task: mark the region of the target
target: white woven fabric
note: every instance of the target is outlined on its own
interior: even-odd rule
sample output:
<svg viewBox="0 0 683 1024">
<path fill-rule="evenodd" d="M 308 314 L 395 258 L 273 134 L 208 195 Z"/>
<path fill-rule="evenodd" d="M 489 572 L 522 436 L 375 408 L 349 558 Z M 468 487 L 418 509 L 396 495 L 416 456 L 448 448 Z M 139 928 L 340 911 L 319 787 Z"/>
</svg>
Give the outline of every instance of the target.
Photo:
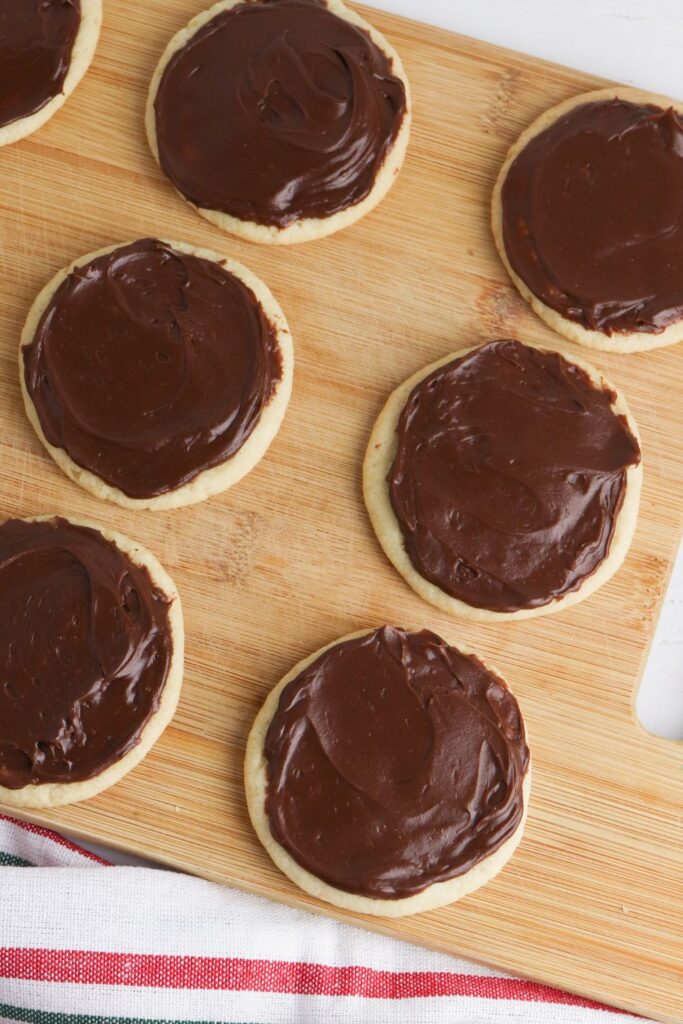
<svg viewBox="0 0 683 1024">
<path fill-rule="evenodd" d="M 127 1024 L 208 1022 L 224 1024 L 524 1024 L 618 1024 L 639 1019 L 532 983 L 511 979 L 499 973 L 183 875 L 148 868 L 112 867 L 53 833 L 0 817 L 0 880 L 0 1020 L 33 1024 Z"/>
</svg>

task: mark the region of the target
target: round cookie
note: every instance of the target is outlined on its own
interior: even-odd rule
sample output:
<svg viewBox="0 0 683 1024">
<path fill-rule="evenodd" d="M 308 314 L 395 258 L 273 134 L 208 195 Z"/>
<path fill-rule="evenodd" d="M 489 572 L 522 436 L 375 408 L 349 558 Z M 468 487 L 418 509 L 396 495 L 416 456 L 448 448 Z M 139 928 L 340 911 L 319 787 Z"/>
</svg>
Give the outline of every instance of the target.
<svg viewBox="0 0 683 1024">
<path fill-rule="evenodd" d="M 40 776 L 58 775 L 58 781 L 39 781 L 17 786 L 0 785 L 0 804 L 23 808 L 47 808 L 85 800 L 109 788 L 140 763 L 163 732 L 175 713 L 182 685 L 184 656 L 184 633 L 181 603 L 174 583 L 152 553 L 126 537 L 83 520 L 39 517 L 26 520 L 11 520 L 0 526 L 0 546 L 3 542 L 3 529 L 20 524 L 44 525 L 67 532 L 66 545 L 94 532 L 97 538 L 86 536 L 86 554 L 98 540 L 114 547 L 114 558 L 121 556 L 139 572 L 138 577 L 127 575 L 128 589 L 124 591 L 124 582 L 119 580 L 116 598 L 107 610 L 101 597 L 107 585 L 90 581 L 94 609 L 88 627 L 92 635 L 87 645 L 90 649 L 99 628 L 99 635 L 121 639 L 122 622 L 129 622 L 132 633 L 140 620 L 145 603 L 139 596 L 139 586 L 152 587 L 146 595 L 158 621 L 145 639 L 137 637 L 137 645 L 127 657 L 108 650 L 97 652 L 102 672 L 108 655 L 124 667 L 110 681 L 112 691 L 117 682 L 131 690 L 133 684 L 126 674 L 133 656 L 147 659 L 145 672 L 165 658 L 165 680 L 151 683 L 152 698 L 141 683 L 135 690 L 135 709 L 146 702 L 147 717 L 139 731 L 135 728 L 118 738 L 121 748 L 116 759 L 107 751 L 101 770 L 73 772 L 76 756 L 69 763 L 68 752 L 87 750 L 88 715 L 103 706 L 111 713 L 110 691 L 99 691 L 96 700 L 89 700 L 95 680 L 84 670 L 83 699 L 77 698 L 70 725 L 64 712 L 62 733 L 36 744 L 40 756 L 49 757 L 53 745 L 65 744 L 61 769 L 58 754 L 55 758 L 56 769 L 39 769 Z M 74 615 L 59 631 L 53 621 L 59 610 L 51 599 L 47 585 L 40 594 L 47 607 L 30 648 L 35 665 L 20 660 L 14 670 L 17 679 L 8 678 L 5 664 L 5 700 L 19 684 L 41 686 L 36 692 L 35 703 L 40 708 L 46 688 L 55 686 L 49 675 L 52 664 L 65 675 L 78 673 L 79 665 L 73 661 L 83 649 L 76 641 L 81 616 Z M 6 771 L 15 772 L 31 758 L 6 749 L 0 726 L 0 779 L 7 778 Z M 46 573 L 60 573 L 60 596 L 69 592 L 69 560 L 55 561 L 54 551 L 60 544 L 52 540 L 49 552 L 53 559 L 45 568 Z M 22 617 L 30 619 L 30 599 L 13 610 L 15 629 L 12 646 L 21 644 Z M 43 645 L 51 641 L 56 630 L 59 646 L 45 664 L 39 660 Z M 168 640 L 154 644 L 149 638 L 164 628 Z M 64 764 L 77 776 L 73 781 L 64 781 Z M 44 678 L 28 678 L 31 667 L 35 673 L 45 670 Z M 112 607 L 119 610 L 115 628 L 111 624 Z M 10 664 L 15 656 L 10 651 L 6 656 Z M 40 718 L 51 717 L 49 708 Z M 14 731 L 9 740 L 17 741 Z M 69 554 L 65 545 L 61 554 Z"/>
<path fill-rule="evenodd" d="M 506 864 L 521 841 L 528 809 L 531 771 L 523 721 L 517 703 L 500 676 L 463 647 L 451 648 L 432 632 L 412 633 L 385 626 L 376 630 L 362 630 L 340 638 L 299 662 L 269 694 L 250 731 L 245 756 L 245 790 L 250 817 L 260 842 L 283 873 L 308 894 L 344 909 L 376 916 L 397 917 L 423 912 L 455 902 L 490 881 Z M 329 667 L 331 658 L 354 656 L 367 643 L 378 658 L 394 659 L 393 645 L 409 650 L 421 674 L 414 686 L 423 695 L 416 714 L 396 722 L 397 749 L 386 750 L 388 734 L 379 721 L 406 698 L 383 666 L 384 691 L 377 692 L 344 664 L 341 690 L 352 689 L 341 705 L 316 715 L 311 677 L 319 663 Z M 319 828 L 323 860 L 344 846 L 338 862 L 340 875 L 363 872 L 365 891 L 381 889 L 387 894 L 376 896 L 336 885 L 307 869 L 274 835 L 269 814 L 269 744 L 277 764 L 277 809 L 294 823 L 304 820 L 307 833 Z M 306 774 L 311 781 L 308 793 L 326 810 L 335 805 L 328 821 L 308 823 L 301 801 L 283 796 L 284 780 L 307 787 Z M 444 780 L 445 800 L 452 800 L 453 820 L 434 804 L 437 777 Z M 341 723 L 352 727 L 355 733 L 327 752 Z M 334 770 L 334 782 L 312 759 L 318 747 Z M 367 842 L 357 838 L 368 826 L 367 806 L 379 809 Z M 454 709 L 463 730 L 457 735 L 443 726 Z M 353 818 L 352 836 L 334 819 L 338 811 Z M 401 806 L 408 817 L 429 819 L 429 825 L 400 824 Z M 458 782 L 469 793 L 464 824 L 459 799 Z M 299 717 L 292 718 L 288 734 L 285 720 L 306 703 L 304 730 Z M 284 745 L 296 729 L 296 740 L 304 750 L 294 764 L 298 752 Z M 473 814 L 478 819 L 477 838 L 463 834 Z M 364 774 L 358 764 L 358 750 L 371 755 Z M 323 674 L 326 688 L 334 685 L 334 668 Z M 476 809 L 469 790 L 472 785 L 482 798 Z M 482 749 L 497 750 L 482 766 Z M 390 846 L 398 837 L 398 850 L 386 852 L 387 832 Z M 426 740 L 428 769 L 419 739 Z M 424 674 L 431 666 L 433 691 Z M 487 774 L 487 786 L 479 786 L 481 773 Z M 425 793 L 428 806 L 416 808 Z M 357 732 L 366 733 L 354 747 Z M 425 849 L 430 840 L 439 850 Z M 365 715 L 356 714 L 365 703 Z M 312 731 L 313 745 L 305 738 Z"/>
<path fill-rule="evenodd" d="M 545 112 L 528 127 L 510 149 L 496 181 L 492 201 L 492 231 L 500 257 L 518 291 L 543 321 L 560 334 L 572 341 L 593 349 L 624 353 L 645 351 L 683 341 L 683 288 L 675 305 L 681 312 L 681 316 L 666 324 L 669 315 L 658 329 L 611 329 L 611 334 L 569 316 L 538 296 L 513 267 L 506 248 L 504 229 L 503 189 L 512 167 L 526 148 L 544 133 L 566 120 L 587 104 L 607 104 L 614 100 L 639 106 L 654 106 L 662 112 L 676 111 L 680 119 L 683 115 L 683 106 L 668 97 L 636 89 L 621 86 L 592 91 L 566 100 Z M 583 171 L 586 181 L 571 184 L 575 192 L 580 188 L 584 190 L 576 202 L 585 207 L 595 169 L 588 163 Z M 609 193 L 615 204 L 619 203 L 619 216 L 613 208 L 609 213 L 615 231 L 624 224 L 625 203 L 621 201 L 616 187 L 612 187 Z M 595 268 L 601 261 L 594 253 L 586 253 L 584 267 Z M 641 263 L 652 265 L 651 257 L 644 252 Z M 638 190 L 639 206 L 642 200 L 641 190 Z M 555 289 L 559 297 L 561 290 L 554 284 Z M 601 306 L 608 307 L 608 302 L 604 299 Z M 631 249 L 629 240 L 622 244 Z M 683 202 L 683 185 L 679 207 Z M 680 223 L 680 211 L 676 217 Z"/>
<path fill-rule="evenodd" d="M 147 239 L 104 248 L 81 257 L 55 275 L 35 299 L 22 332 L 19 354 L 20 381 L 27 415 L 38 436 L 54 460 L 70 478 L 96 496 L 133 509 L 170 509 L 200 502 L 233 486 L 255 467 L 266 452 L 281 426 L 291 393 L 293 370 L 293 349 L 291 335 L 283 313 L 267 286 L 244 266 L 211 251 L 178 242 Z M 47 421 L 55 390 L 53 381 L 45 396 L 38 389 L 44 375 L 36 372 L 31 387 L 27 384 L 28 360 L 34 359 L 34 344 L 61 287 L 80 269 L 114 253 L 123 258 L 137 258 L 138 249 L 143 259 L 162 260 L 169 254 L 188 261 L 202 261 L 197 267 L 220 265 L 220 275 L 230 277 L 240 296 L 247 296 L 251 305 L 243 315 L 241 305 L 237 308 L 247 325 L 255 321 L 259 331 L 269 331 L 266 367 L 262 368 L 266 357 L 261 353 L 252 373 L 256 390 L 256 371 L 270 373 L 270 395 L 249 394 L 244 415 L 250 414 L 242 436 L 229 442 L 239 446 L 223 456 L 212 433 L 214 424 L 200 419 L 209 413 L 208 387 L 216 385 L 210 397 L 215 405 L 221 399 L 219 375 L 230 371 L 220 350 L 220 322 L 208 325 L 201 336 L 206 339 L 207 359 L 212 359 L 198 385 L 196 411 L 181 409 L 190 423 L 169 424 L 165 435 L 146 437 L 144 424 L 151 415 L 144 403 L 152 401 L 144 390 L 139 407 L 130 405 L 127 370 L 109 357 L 107 387 L 118 386 L 116 402 L 123 408 L 127 404 L 143 425 L 120 446 L 111 441 L 112 460 L 107 480 L 100 466 L 99 442 L 104 428 L 97 427 L 97 419 L 110 398 L 109 392 L 94 403 L 88 393 L 82 392 L 82 402 L 88 405 L 71 426 L 71 450 L 77 440 L 84 452 L 80 463 L 70 453 L 57 415 Z M 150 351 L 152 383 L 165 382 L 171 394 L 185 395 L 172 375 L 187 371 L 189 355 L 199 351 L 190 326 L 181 337 L 180 355 L 174 355 L 172 329 L 180 331 L 179 322 L 186 313 L 182 299 L 174 307 L 157 308 L 141 274 L 126 286 L 133 289 L 130 307 L 138 319 L 147 315 L 145 345 Z M 189 439 L 181 453 L 183 468 L 191 450 L 199 451 L 193 440 L 208 435 L 206 459 L 213 458 L 203 469 L 201 460 L 183 476 L 173 463 L 171 443 L 180 443 L 187 433 Z M 222 309 L 211 297 L 216 291 L 201 291 L 198 285 L 198 309 L 208 317 L 219 315 L 211 311 Z M 133 479 L 128 482 L 129 447 L 140 464 Z M 170 410 L 169 394 L 160 391 L 157 399 L 160 410 Z M 117 299 L 117 315 L 129 316 L 124 299 Z M 171 485 L 161 488 L 163 473 L 170 472 Z M 39 395 L 45 407 L 39 415 L 34 396 Z M 95 425 L 89 433 L 85 428 L 86 414 Z M 247 383 L 236 395 L 243 405 L 247 400 L 241 398 Z M 218 423 L 223 412 L 221 406 L 213 416 Z M 155 357 L 165 362 L 153 362 L 157 342 L 161 348 Z M 234 431 L 240 427 L 239 417 L 235 416 Z M 277 363 L 273 373 L 268 367 Z M 156 421 L 149 428 L 157 430 Z"/>
<path fill-rule="evenodd" d="M 418 371 L 392 393 L 376 421 L 369 442 L 363 466 L 363 487 L 365 502 L 377 537 L 386 555 L 406 581 L 422 598 L 441 610 L 469 620 L 498 622 L 531 618 L 564 610 L 585 599 L 611 578 L 625 559 L 636 527 L 642 479 L 642 467 L 639 450 L 637 463 L 628 465 L 625 471 L 622 500 L 617 512 L 606 555 L 588 575 L 583 576 L 578 587 L 536 606 L 506 610 L 477 606 L 451 594 L 419 572 L 406 549 L 403 533 L 391 501 L 388 477 L 393 468 L 398 446 L 397 432 L 403 412 L 415 388 L 436 371 L 473 353 L 487 349 L 489 345 L 469 347 L 449 355 Z M 572 357 L 571 361 L 551 350 L 526 344 L 520 348 L 550 354 L 580 369 L 594 387 L 613 395 L 610 405 L 611 412 L 622 420 L 639 448 L 638 428 L 623 397 L 605 377 L 585 361 Z M 498 502 L 505 508 L 520 499 L 513 491 L 506 501 Z M 505 547 L 513 549 L 514 536 L 505 539 Z M 487 494 L 482 482 L 477 486 L 486 502 Z"/>
<path fill-rule="evenodd" d="M 177 190 L 199 213 L 221 229 L 254 242 L 268 244 L 291 244 L 322 238 L 355 223 L 372 210 L 387 194 L 401 169 L 409 141 L 411 118 L 410 87 L 399 56 L 389 42 L 375 29 L 340 0 L 297 0 L 299 5 L 322 6 L 367 36 L 388 62 L 391 74 L 400 85 L 404 106 L 398 130 L 382 153 L 374 171 L 374 179 L 368 191 L 345 205 L 324 215 L 297 214 L 286 223 L 264 223 L 252 214 L 215 208 L 216 204 L 192 198 L 171 178 Z M 151 151 L 163 170 L 164 159 L 160 152 L 156 107 L 159 90 L 168 67 L 176 56 L 210 20 L 236 7 L 258 5 L 261 0 L 222 0 L 197 16 L 171 39 L 159 62 L 151 82 L 146 109 L 146 128 Z M 301 82 L 294 75 L 292 87 L 294 99 L 287 99 L 287 88 L 269 98 L 273 106 L 272 115 L 278 120 L 294 116 L 306 99 L 321 91 L 317 82 Z M 334 90 L 340 86 L 336 77 L 321 117 L 334 118 L 334 106 L 340 102 Z M 259 121 L 266 121 L 267 102 L 262 98 L 255 109 Z M 273 56 L 281 76 L 290 73 L 281 71 L 287 53 Z M 283 165 L 282 154 L 274 147 L 271 163 L 275 167 Z M 319 140 L 328 130 L 316 123 L 313 138 Z M 285 122 L 288 130 L 295 134 L 300 122 Z M 284 193 L 292 184 L 283 181 L 277 195 Z M 348 168 L 342 168 L 345 177 L 349 177 Z M 318 184 L 318 194 L 324 190 Z M 296 64 L 296 75 L 301 72 Z M 312 12 L 304 11 L 308 18 Z"/>
<path fill-rule="evenodd" d="M 91 63 L 97 46 L 102 20 L 102 0 L 80 0 L 80 23 L 73 42 L 67 71 L 63 78 L 59 92 L 47 98 L 43 104 L 18 117 L 0 124 L 0 146 L 11 144 L 31 134 L 48 121 L 60 108 L 81 80 Z M 8 75 L 14 76 L 14 72 L 8 69 Z"/>
</svg>

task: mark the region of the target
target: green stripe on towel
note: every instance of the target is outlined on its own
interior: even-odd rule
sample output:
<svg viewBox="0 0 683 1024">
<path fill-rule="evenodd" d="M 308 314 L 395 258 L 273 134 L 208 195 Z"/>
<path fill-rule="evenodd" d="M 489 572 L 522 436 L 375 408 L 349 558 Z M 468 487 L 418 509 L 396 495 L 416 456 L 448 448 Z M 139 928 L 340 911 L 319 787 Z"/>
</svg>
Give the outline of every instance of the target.
<svg viewBox="0 0 683 1024">
<path fill-rule="evenodd" d="M 120 1017 L 52 1012 L 22 1008 L 5 1004 L 0 1004 L 0 1017 L 18 1024 L 249 1024 L 249 1022 L 228 1022 L 199 1020 L 189 1021 L 174 1019 L 169 1019 L 129 1017 Z"/>
<path fill-rule="evenodd" d="M 4 866 L 17 867 L 32 867 L 35 866 L 26 860 L 9 853 L 0 850 L 0 867 Z"/>
</svg>

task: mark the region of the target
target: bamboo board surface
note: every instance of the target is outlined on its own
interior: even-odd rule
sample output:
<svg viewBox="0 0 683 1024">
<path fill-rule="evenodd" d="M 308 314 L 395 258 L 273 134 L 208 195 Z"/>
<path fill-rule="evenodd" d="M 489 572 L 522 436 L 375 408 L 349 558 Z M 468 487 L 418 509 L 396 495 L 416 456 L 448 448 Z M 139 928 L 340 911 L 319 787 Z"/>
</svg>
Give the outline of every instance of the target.
<svg viewBox="0 0 683 1024">
<path fill-rule="evenodd" d="M 180 200 L 152 161 L 142 130 L 146 85 L 166 40 L 203 6 L 200 0 L 106 0 L 103 33 L 93 67 L 62 111 L 35 136 L 0 151 L 0 495 L 4 515 L 76 514 L 128 533 L 155 551 L 178 583 L 186 613 L 187 657 L 184 691 L 175 721 L 143 764 L 112 790 L 82 805 L 34 815 L 32 819 L 297 905 L 325 911 L 281 876 L 260 847 L 248 822 L 242 787 L 242 754 L 252 718 L 268 691 L 298 659 L 343 633 L 387 622 L 429 627 L 454 643 L 461 639 L 501 669 L 521 701 L 533 742 L 534 784 L 527 835 L 512 863 L 495 882 L 456 906 L 398 922 L 341 918 L 664 1019 L 683 1019 L 681 964 L 681 747 L 647 735 L 635 722 L 632 702 L 680 533 L 683 492 L 683 345 L 641 356 L 594 355 L 591 360 L 622 388 L 641 427 L 646 479 L 636 539 L 623 569 L 596 597 L 561 615 L 499 627 L 458 623 L 414 596 L 384 558 L 372 534 L 361 498 L 360 465 L 371 425 L 389 392 L 413 371 L 455 349 L 497 337 L 516 336 L 584 355 L 543 326 L 512 289 L 494 250 L 488 226 L 489 192 L 508 145 L 536 114 L 567 96 L 603 84 L 588 76 L 374 11 L 367 14 L 393 41 L 403 57 L 414 90 L 415 120 L 412 147 L 398 183 L 379 209 L 354 228 L 322 242 L 277 251 L 239 242 L 211 227 Z M 168 513 L 130 513 L 92 498 L 66 479 L 40 447 L 22 411 L 15 355 L 21 326 L 35 293 L 56 270 L 83 252 L 150 233 L 208 246 L 244 261 L 271 285 L 291 322 L 296 356 L 294 394 L 282 431 L 262 464 L 235 489 L 200 506 Z"/>
</svg>

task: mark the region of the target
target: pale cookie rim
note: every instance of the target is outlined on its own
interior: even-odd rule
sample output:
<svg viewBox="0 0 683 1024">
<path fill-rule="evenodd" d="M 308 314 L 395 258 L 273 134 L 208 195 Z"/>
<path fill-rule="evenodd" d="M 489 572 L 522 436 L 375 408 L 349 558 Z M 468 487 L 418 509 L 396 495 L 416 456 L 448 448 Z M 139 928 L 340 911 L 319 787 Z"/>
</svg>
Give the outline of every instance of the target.
<svg viewBox="0 0 683 1024">
<path fill-rule="evenodd" d="M 74 461 L 64 449 L 52 445 L 46 438 L 35 406 L 26 386 L 23 353 L 33 341 L 42 316 L 60 285 L 76 268 L 141 240 L 137 239 L 108 246 L 79 257 L 57 272 L 37 295 L 29 311 L 22 331 L 19 348 L 19 371 L 21 391 L 27 416 L 41 443 L 62 471 L 74 482 L 95 496 L 128 509 L 165 510 L 188 506 L 209 499 L 235 485 L 259 464 L 277 435 L 282 424 L 292 391 L 294 359 L 292 336 L 282 309 L 267 285 L 243 264 L 211 250 L 186 243 L 160 238 L 155 239 L 175 251 L 217 263 L 252 291 L 270 324 L 274 327 L 281 360 L 281 375 L 251 434 L 237 451 L 225 461 L 202 471 L 189 482 L 160 495 L 147 498 L 133 498 Z"/>
<path fill-rule="evenodd" d="M 352 225 L 372 211 L 388 193 L 402 168 L 409 142 L 412 119 L 412 101 L 410 84 L 398 52 L 378 30 L 340 0 L 325 0 L 326 5 L 332 13 L 367 32 L 374 43 L 390 59 L 392 72 L 404 83 L 406 107 L 397 136 L 387 150 L 371 190 L 365 198 L 354 204 L 323 218 L 301 218 L 283 228 L 245 220 L 223 212 L 198 206 L 186 197 L 166 175 L 160 163 L 154 106 L 161 79 L 171 58 L 182 49 L 202 26 L 223 11 L 247 3 L 258 3 L 260 0 L 220 0 L 197 15 L 170 39 L 156 67 L 151 80 L 146 103 L 145 124 L 148 141 L 153 157 L 167 179 L 180 197 L 203 217 L 222 230 L 254 243 L 276 245 L 296 244 L 323 238 Z"/>
<path fill-rule="evenodd" d="M 502 189 L 511 165 L 530 141 L 572 110 L 587 103 L 619 99 L 634 103 L 651 104 L 667 109 L 671 106 L 683 116 L 683 103 L 667 96 L 638 89 L 618 86 L 590 91 L 570 98 L 545 111 L 527 127 L 509 149 L 494 186 L 491 205 L 491 227 L 495 244 L 502 263 L 517 290 L 537 315 L 554 331 L 569 340 L 590 349 L 625 354 L 649 351 L 678 343 L 683 340 L 683 317 L 668 326 L 658 334 L 644 332 L 614 333 L 610 336 L 598 330 L 588 329 L 553 309 L 536 296 L 511 266 L 506 252 L 503 233 Z"/>
<path fill-rule="evenodd" d="M 81 0 L 80 23 L 74 42 L 68 69 L 61 92 L 52 98 L 43 106 L 34 112 L 0 127 L 0 147 L 14 143 L 32 134 L 53 117 L 62 106 L 84 76 L 93 60 L 99 39 L 103 16 L 102 0 Z"/>
<path fill-rule="evenodd" d="M 244 781 L 247 806 L 252 825 L 259 840 L 274 863 L 289 880 L 309 895 L 324 902 L 345 910 L 368 915 L 396 918 L 436 909 L 456 902 L 492 880 L 512 857 L 522 839 L 528 813 L 531 783 L 531 754 L 523 782 L 523 812 L 520 821 L 512 835 L 495 850 L 464 874 L 443 882 L 432 883 L 420 893 L 397 899 L 373 898 L 350 893 L 328 884 L 301 866 L 272 835 L 265 807 L 267 787 L 267 763 L 263 753 L 265 738 L 272 719 L 278 708 L 280 696 L 285 687 L 311 664 L 328 650 L 348 641 L 370 635 L 376 629 L 363 629 L 339 637 L 298 662 L 270 692 L 255 718 L 247 742 L 244 763 Z M 517 700 L 502 674 L 467 647 L 458 643 L 456 649 L 462 654 L 476 657 L 486 669 L 504 681 L 516 702 Z M 528 730 L 521 709 L 520 714 L 528 747 Z"/>
<path fill-rule="evenodd" d="M 629 550 L 637 524 L 643 473 L 642 444 L 637 424 L 622 394 L 607 377 L 586 361 L 544 344 L 521 343 L 527 347 L 560 355 L 565 361 L 582 369 L 596 388 L 608 390 L 616 396 L 610 407 L 615 415 L 623 415 L 641 450 L 641 462 L 626 469 L 624 498 L 616 520 L 608 554 L 590 576 L 585 577 L 577 589 L 537 607 L 508 612 L 476 607 L 450 595 L 424 577 L 415 569 L 405 548 L 402 533 L 390 500 L 387 477 L 393 463 L 397 447 L 396 432 L 400 416 L 413 388 L 434 371 L 491 343 L 486 342 L 451 353 L 420 369 L 392 392 L 376 420 L 371 433 L 363 464 L 363 493 L 370 520 L 379 543 L 390 562 L 412 589 L 428 603 L 442 611 L 465 620 L 500 623 L 539 617 L 568 609 L 592 595 L 615 574 L 622 564 Z"/>
<path fill-rule="evenodd" d="M 19 789 L 10 789 L 0 785 L 0 803 L 6 807 L 30 809 L 46 809 L 87 800 L 114 785 L 138 765 L 146 756 L 170 723 L 175 713 L 181 693 L 184 669 L 184 624 L 181 600 L 174 582 L 156 557 L 150 550 L 121 533 L 104 527 L 88 519 L 53 515 L 21 518 L 22 522 L 50 522 L 63 518 L 70 524 L 94 530 L 106 540 L 113 544 L 134 564 L 147 570 L 154 586 L 163 591 L 169 601 L 168 618 L 172 649 L 171 658 L 158 707 L 143 728 L 136 744 L 119 759 L 96 775 L 84 781 L 30 784 Z"/>
</svg>

